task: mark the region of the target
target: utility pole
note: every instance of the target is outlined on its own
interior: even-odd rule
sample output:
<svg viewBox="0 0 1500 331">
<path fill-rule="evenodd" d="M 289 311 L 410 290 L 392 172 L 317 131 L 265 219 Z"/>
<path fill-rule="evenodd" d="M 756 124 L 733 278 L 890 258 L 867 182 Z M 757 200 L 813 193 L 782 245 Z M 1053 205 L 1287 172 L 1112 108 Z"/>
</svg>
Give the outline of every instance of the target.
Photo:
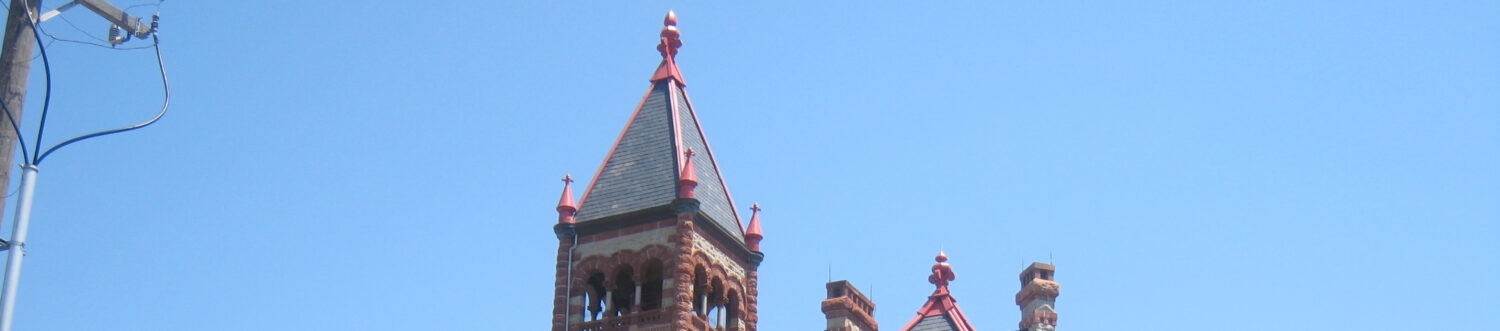
<svg viewBox="0 0 1500 331">
<path fill-rule="evenodd" d="M 78 141 L 138 129 L 154 123 L 164 115 L 170 103 L 170 92 L 156 34 L 156 14 L 151 24 L 144 24 L 137 18 L 128 14 L 104 0 L 73 0 L 48 13 L 37 16 L 40 0 L 9 0 L 11 4 L 0 62 L 6 65 L 0 69 L 0 79 L 7 83 L 0 95 L 8 118 L 0 118 L 0 130 L 0 169 L 0 191 L 5 188 L 9 179 L 9 165 L 12 161 L 14 150 L 21 133 L 19 123 L 30 66 L 32 49 L 37 47 L 36 25 L 41 21 L 60 14 L 62 10 L 78 5 L 84 6 L 113 24 L 109 42 L 114 45 L 136 38 L 151 37 L 162 79 L 164 100 L 162 108 L 153 118 L 139 124 L 86 134 L 65 140 L 47 149 L 43 149 L 40 127 L 34 139 L 35 152 L 27 156 L 21 166 L 22 174 L 12 235 L 9 241 L 0 241 L 0 249 L 7 250 L 3 282 L 0 282 L 0 331 L 10 331 L 12 327 L 22 263 L 26 250 L 26 242 L 38 166 L 51 152 Z M 47 110 L 43 107 L 40 126 L 45 126 Z M 123 28 L 126 32 L 122 37 L 113 33 Z M 0 213 L 4 204 L 0 203 Z"/>
<path fill-rule="evenodd" d="M 19 122 L 21 118 L 34 48 L 37 42 L 33 28 L 31 17 L 39 11 L 40 0 L 9 0 L 10 5 L 4 32 L 3 44 L 0 44 L 0 82 L 5 90 L 0 91 L 0 103 L 4 106 L 2 111 L 8 111 L 8 118 L 0 117 L 0 134 L 0 190 L 8 189 L 15 148 L 18 137 L 8 121 L 13 120 Z M 0 199 L 0 216 L 4 211 L 4 199 Z M 14 123 L 18 128 L 20 123 Z"/>
</svg>

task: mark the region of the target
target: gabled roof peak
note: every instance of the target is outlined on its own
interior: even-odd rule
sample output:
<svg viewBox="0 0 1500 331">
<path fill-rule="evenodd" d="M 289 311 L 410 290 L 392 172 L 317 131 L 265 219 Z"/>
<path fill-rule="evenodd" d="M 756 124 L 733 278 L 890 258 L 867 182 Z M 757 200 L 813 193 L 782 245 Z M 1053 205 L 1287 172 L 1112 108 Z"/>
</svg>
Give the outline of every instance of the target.
<svg viewBox="0 0 1500 331">
<path fill-rule="evenodd" d="M 917 311 L 917 315 L 901 331 L 941 331 L 945 330 L 958 331 L 973 331 L 973 328 L 949 291 L 948 286 L 956 277 L 951 266 L 947 263 L 948 257 L 945 253 L 940 251 L 935 258 L 936 262 L 931 269 L 932 273 L 928 279 L 930 283 L 936 285 L 936 289 L 922 308 Z"/>
</svg>

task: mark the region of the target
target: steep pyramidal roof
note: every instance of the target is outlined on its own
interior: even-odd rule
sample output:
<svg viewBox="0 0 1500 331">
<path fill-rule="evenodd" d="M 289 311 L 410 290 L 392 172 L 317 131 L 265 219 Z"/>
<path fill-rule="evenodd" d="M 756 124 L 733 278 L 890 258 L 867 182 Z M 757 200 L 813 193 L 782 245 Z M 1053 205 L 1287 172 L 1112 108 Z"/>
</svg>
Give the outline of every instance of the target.
<svg viewBox="0 0 1500 331">
<path fill-rule="evenodd" d="M 940 252 L 932 269 L 933 274 L 929 277 L 929 281 L 937 287 L 924 306 L 917 311 L 917 316 L 900 330 L 904 331 L 974 331 L 974 329 L 948 290 L 948 284 L 956 278 L 951 266 L 946 262 L 948 259 L 945 253 Z"/>
<path fill-rule="evenodd" d="M 681 44 L 674 14 L 669 13 L 661 34 L 661 43 L 658 48 L 664 58 L 651 79 L 652 85 L 610 151 L 583 197 L 576 215 L 577 222 L 584 223 L 670 205 L 678 196 L 678 183 L 688 150 L 693 150 L 693 165 L 698 184 L 695 191 L 702 215 L 736 241 L 743 241 L 743 231 L 736 211 L 690 101 L 684 90 L 685 84 L 673 58 Z"/>
</svg>

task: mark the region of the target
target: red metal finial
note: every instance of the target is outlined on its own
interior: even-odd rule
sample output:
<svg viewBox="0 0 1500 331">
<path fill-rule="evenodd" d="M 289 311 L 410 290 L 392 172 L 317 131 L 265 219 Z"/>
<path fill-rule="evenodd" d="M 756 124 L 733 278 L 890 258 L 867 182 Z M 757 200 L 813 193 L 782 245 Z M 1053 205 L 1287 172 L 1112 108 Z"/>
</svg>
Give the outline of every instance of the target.
<svg viewBox="0 0 1500 331">
<path fill-rule="evenodd" d="M 565 184 L 560 200 L 556 208 L 559 214 L 559 223 L 569 224 L 574 223 L 577 209 L 574 203 L 573 195 L 571 189 L 571 185 L 574 181 L 569 173 L 562 180 Z"/>
<path fill-rule="evenodd" d="M 677 20 L 675 12 L 669 10 L 664 20 L 664 26 L 660 34 L 662 40 L 658 47 L 659 52 L 665 57 L 670 57 L 674 56 L 678 53 L 678 49 L 683 45 L 680 39 L 680 31 L 676 28 Z"/>
<path fill-rule="evenodd" d="M 932 268 L 932 275 L 929 276 L 929 282 L 937 286 L 935 293 L 947 292 L 947 285 L 956 278 L 951 266 L 946 262 L 948 259 L 945 253 L 940 251 L 935 259 L 937 261 Z"/>
<path fill-rule="evenodd" d="M 760 251 L 760 243 L 763 238 L 763 236 L 759 219 L 758 214 L 761 210 L 757 202 L 751 205 L 752 217 L 746 230 L 744 236 L 747 248 L 753 251 Z"/>
<path fill-rule="evenodd" d="M 651 78 L 652 83 L 665 79 L 674 79 L 679 86 L 685 86 L 685 82 L 675 63 L 675 57 L 683 43 L 680 38 L 680 32 L 676 26 L 677 22 L 677 18 L 674 11 L 669 11 L 663 21 L 664 25 L 660 34 L 660 42 L 657 48 L 663 59 L 661 64 Z"/>
<path fill-rule="evenodd" d="M 695 198 L 694 191 L 698 183 L 695 168 L 693 164 L 693 159 L 696 154 L 690 147 L 684 153 L 685 157 L 679 181 L 679 189 L 678 198 L 691 199 Z"/>
</svg>

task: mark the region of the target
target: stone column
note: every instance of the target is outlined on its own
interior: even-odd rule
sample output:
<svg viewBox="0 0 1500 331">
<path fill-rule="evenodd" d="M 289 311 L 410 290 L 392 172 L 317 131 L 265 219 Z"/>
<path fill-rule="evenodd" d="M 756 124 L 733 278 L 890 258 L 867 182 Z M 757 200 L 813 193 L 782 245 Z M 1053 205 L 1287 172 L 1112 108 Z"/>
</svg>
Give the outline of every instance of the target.
<svg viewBox="0 0 1500 331">
<path fill-rule="evenodd" d="M 638 282 L 635 287 L 634 303 L 633 304 L 632 312 L 638 312 L 644 310 L 641 305 L 644 294 L 643 291 L 643 284 Z M 644 277 L 638 277 L 638 279 L 644 279 Z"/>
<path fill-rule="evenodd" d="M 747 265 L 746 272 L 745 295 L 744 299 L 745 305 L 745 314 L 741 317 L 744 322 L 746 331 L 758 331 L 758 268 L 764 258 L 764 254 L 758 251 L 752 251 Z"/>
<path fill-rule="evenodd" d="M 672 277 L 674 281 L 672 294 L 673 302 L 668 313 L 673 321 L 673 330 L 692 330 L 693 308 L 694 297 L 693 292 L 694 261 L 692 256 L 693 248 L 692 236 L 695 230 L 694 217 L 697 213 L 699 204 L 696 199 L 685 199 L 681 198 L 674 201 L 673 206 L 677 213 L 676 232 L 671 240 L 677 248 L 670 265 Z"/>
<path fill-rule="evenodd" d="M 552 324 L 552 331 L 565 331 L 565 325 L 569 324 L 567 320 L 576 316 L 581 317 L 582 307 L 574 307 L 571 302 L 573 294 L 580 290 L 575 288 L 570 288 L 569 284 L 576 284 L 575 276 L 569 273 L 571 263 L 570 254 L 574 246 L 575 234 L 574 230 L 570 224 L 558 224 L 554 229 L 559 239 L 559 245 L 557 253 L 555 282 L 554 305 Z"/>
<path fill-rule="evenodd" d="M 612 277 L 607 277 L 605 285 L 604 306 L 605 308 L 603 317 L 607 318 L 613 316 L 618 308 L 614 302 L 614 293 L 617 287 L 614 283 Z"/>
</svg>

